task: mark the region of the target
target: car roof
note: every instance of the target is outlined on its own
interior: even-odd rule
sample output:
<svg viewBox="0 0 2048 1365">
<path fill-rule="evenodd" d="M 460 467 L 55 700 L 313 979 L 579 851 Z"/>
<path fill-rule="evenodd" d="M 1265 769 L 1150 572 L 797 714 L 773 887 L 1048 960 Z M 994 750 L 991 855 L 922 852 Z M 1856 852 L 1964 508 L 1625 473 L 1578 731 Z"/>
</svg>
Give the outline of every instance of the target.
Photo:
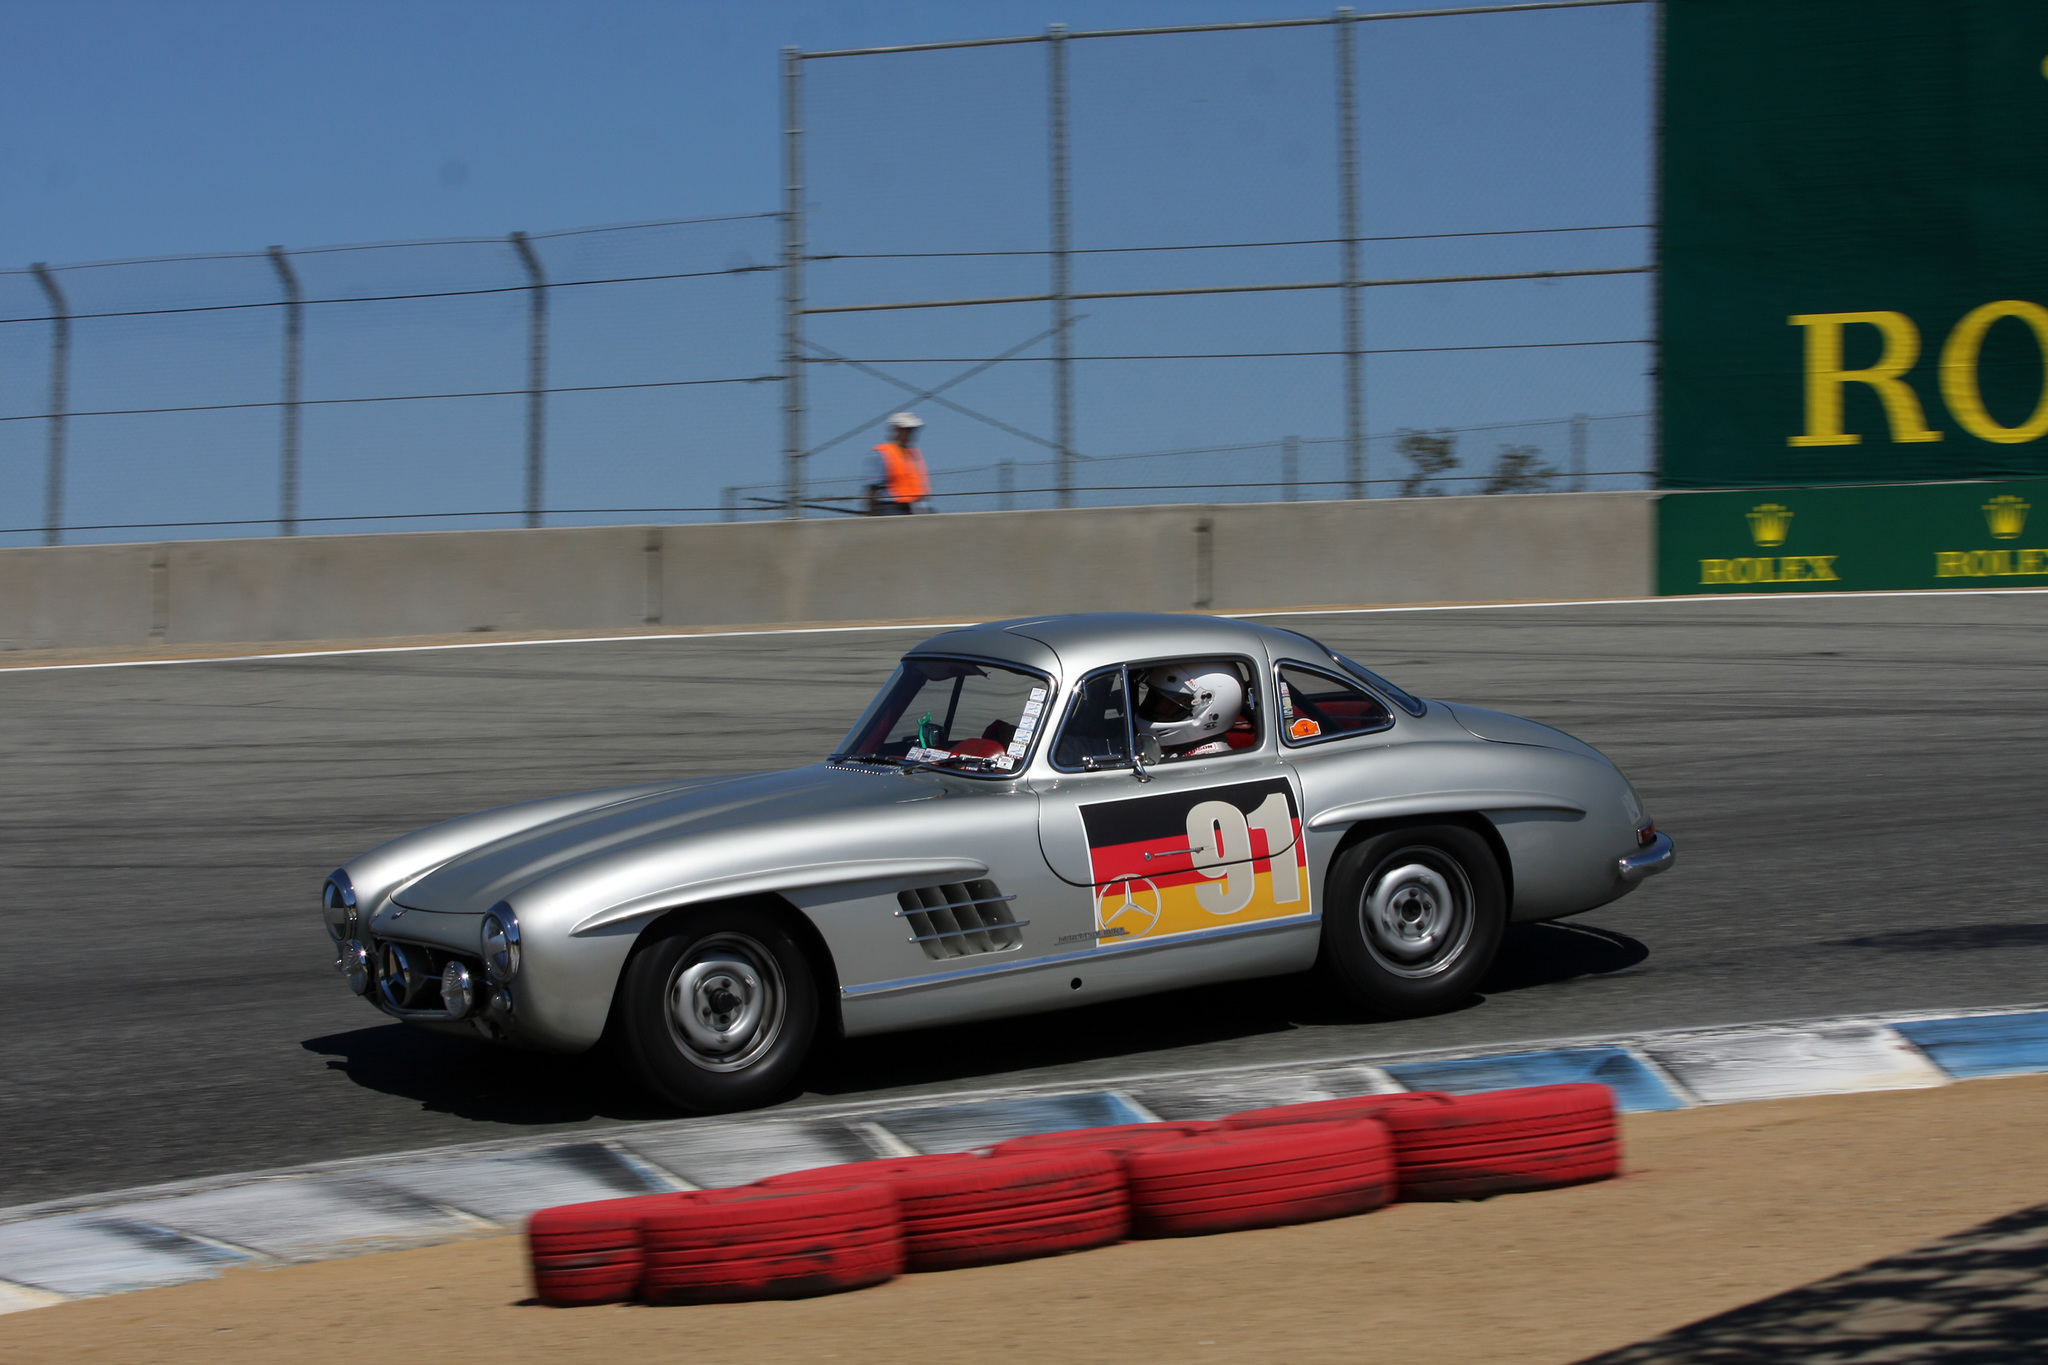
<svg viewBox="0 0 2048 1365">
<path fill-rule="evenodd" d="M 944 632 L 919 644 L 908 653 L 958 653 L 1010 660 L 1050 672 L 1063 672 L 1072 678 L 1098 667 L 1133 660 L 1229 654 L 1302 654 L 1297 635 L 1229 618 L 1190 614 L 1146 613 L 1085 613 L 1010 619 Z"/>
</svg>

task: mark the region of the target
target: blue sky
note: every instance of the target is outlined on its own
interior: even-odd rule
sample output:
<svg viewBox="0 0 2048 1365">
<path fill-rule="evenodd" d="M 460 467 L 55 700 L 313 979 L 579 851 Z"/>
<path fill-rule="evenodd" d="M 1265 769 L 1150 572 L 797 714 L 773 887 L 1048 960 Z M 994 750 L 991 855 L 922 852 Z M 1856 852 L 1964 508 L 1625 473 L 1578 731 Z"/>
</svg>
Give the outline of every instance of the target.
<svg viewBox="0 0 2048 1365">
<path fill-rule="evenodd" d="M 545 3 L 438 0 L 271 3 L 11 0 L 0 4 L 0 267 L 506 233 L 773 210 L 779 204 L 779 51 L 1080 29 L 1307 16 L 1288 3 Z M 1365 232 L 1380 235 L 1646 222 L 1647 7 L 1359 26 Z M 1076 245 L 1115 246 L 1330 237 L 1335 232 L 1327 27 L 1198 40 L 1105 40 L 1073 45 Z M 1044 245 L 1043 48 L 807 63 L 815 246 L 838 252 L 1037 249 Z M 580 410 L 563 396 L 551 504 L 670 505 L 776 475 L 772 385 L 754 385 L 693 408 Z M 1083 366 L 1080 445 L 1091 454 L 1337 435 L 1328 364 L 1318 361 Z M 1643 354 L 1619 348 L 1376 359 L 1369 426 L 1462 425 L 1641 409 Z M 308 424 L 308 515 L 508 505 L 499 447 L 518 433 L 510 409 L 473 424 L 456 409 L 417 403 L 406 440 Z M 231 484 L 263 516 L 271 415 L 230 438 L 118 418 L 74 419 L 80 471 L 71 520 L 204 515 Z M 1369 296 L 1368 345 L 1390 347 L 1644 335 L 1644 284 L 1627 279 L 1583 284 L 1459 287 Z M 617 326 L 564 313 L 565 384 L 657 371 L 661 347 L 694 378 L 771 372 L 774 277 L 758 274 L 701 309 L 685 341 L 667 341 L 676 310 Z M 1096 307 L 1075 334 L 1082 354 L 1329 348 L 1334 295 Z M 523 338 L 516 296 L 475 315 L 417 324 L 418 364 L 395 365 L 371 318 L 352 334 L 310 314 L 307 387 L 368 394 L 440 366 L 430 392 L 490 381 L 467 372 L 485 351 L 516 361 Z M 1041 308 L 816 320 L 813 336 L 843 352 L 892 360 L 995 355 L 1046 325 Z M 1555 268 L 1642 260 L 1642 233 L 1381 244 L 1368 250 L 1367 274 Z M 108 406 L 166 403 L 207 386 L 169 364 L 155 390 L 128 392 L 147 351 L 247 347 L 251 395 L 275 383 L 261 356 L 274 321 L 235 337 L 80 330 L 77 380 Z M 822 263 L 811 270 L 814 302 L 1042 289 L 1043 261 L 1027 257 L 944 262 Z M 1330 276 L 1331 248 L 1091 257 L 1076 269 L 1080 289 Z M 950 395 L 1022 431 L 1046 432 L 1044 365 L 1004 367 Z M 0 525 L 22 525 L 40 477 L 40 423 L 22 420 L 0 434 Z M 935 465 L 1040 459 L 1042 448 L 949 413 L 932 430 Z M 888 408 L 891 389 L 835 369 L 814 382 L 814 441 Z M 46 381 L 30 323 L 0 341 L 0 411 L 35 413 Z M 677 251 L 718 264 L 775 259 L 770 223 L 706 230 Z M 104 306 L 198 290 L 103 274 Z M 0 284 L 0 312 L 27 317 L 37 298 L 20 275 Z M 816 458 L 819 478 L 851 474 L 865 437 Z M 512 266 L 502 253 L 448 269 L 453 286 Z M 554 277 L 610 268 L 601 252 L 578 264 L 566 238 Z M 333 289 L 384 288 L 385 255 Z M 893 372 L 932 383 L 962 366 L 906 364 Z M 434 283 L 434 268 L 415 262 L 391 276 Z M 259 271 L 217 289 L 267 288 Z"/>
</svg>

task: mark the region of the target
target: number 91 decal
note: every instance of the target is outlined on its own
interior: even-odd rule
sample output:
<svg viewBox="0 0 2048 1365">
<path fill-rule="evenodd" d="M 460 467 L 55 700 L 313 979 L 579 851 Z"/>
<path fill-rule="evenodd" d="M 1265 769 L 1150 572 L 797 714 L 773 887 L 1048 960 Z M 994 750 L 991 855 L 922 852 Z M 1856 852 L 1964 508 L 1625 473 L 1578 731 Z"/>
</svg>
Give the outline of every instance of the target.
<svg viewBox="0 0 2048 1365">
<path fill-rule="evenodd" d="M 1081 810 L 1096 888 L 1097 931 L 1122 931 L 1097 941 L 1107 945 L 1309 913 L 1306 859 L 1293 792 L 1284 778 L 1257 782 L 1087 805 Z"/>
</svg>

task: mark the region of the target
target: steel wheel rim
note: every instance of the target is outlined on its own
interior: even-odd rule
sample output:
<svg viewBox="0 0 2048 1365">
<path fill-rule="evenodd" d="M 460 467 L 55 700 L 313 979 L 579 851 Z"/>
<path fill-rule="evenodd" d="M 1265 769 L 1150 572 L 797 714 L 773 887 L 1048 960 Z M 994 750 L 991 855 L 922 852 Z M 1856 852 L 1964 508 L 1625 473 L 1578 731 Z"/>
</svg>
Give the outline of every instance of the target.
<svg viewBox="0 0 2048 1365">
<path fill-rule="evenodd" d="M 1404 979 L 1423 979 L 1444 973 L 1461 959 L 1475 929 L 1474 896 L 1469 878 L 1457 860 L 1432 846 L 1411 846 L 1384 857 L 1369 878 L 1359 909 L 1361 933 L 1368 952 L 1379 968 Z"/>
<path fill-rule="evenodd" d="M 778 1040 L 787 1014 L 787 990 L 775 956 L 758 941 L 741 934 L 726 933 L 710 936 L 694 944 L 671 971 L 663 995 L 664 1016 L 672 1043 L 693 1064 L 708 1071 L 732 1073 L 758 1061 Z"/>
</svg>

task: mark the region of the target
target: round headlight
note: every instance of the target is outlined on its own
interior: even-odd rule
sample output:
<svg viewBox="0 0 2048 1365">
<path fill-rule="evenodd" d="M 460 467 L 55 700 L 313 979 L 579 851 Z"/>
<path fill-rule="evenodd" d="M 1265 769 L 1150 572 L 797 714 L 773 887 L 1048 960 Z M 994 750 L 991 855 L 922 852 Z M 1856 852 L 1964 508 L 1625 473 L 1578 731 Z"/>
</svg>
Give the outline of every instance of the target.
<svg viewBox="0 0 2048 1365">
<path fill-rule="evenodd" d="M 458 961 L 451 961 L 445 967 L 440 980 L 440 989 L 443 1005 L 451 1019 L 462 1019 L 470 1014 L 476 1000 L 476 990 L 467 966 Z"/>
<path fill-rule="evenodd" d="M 331 938 L 338 944 L 357 937 L 359 926 L 359 914 L 356 895 L 351 880 L 344 870 L 335 870 L 327 879 L 323 888 L 322 898 L 324 922 Z"/>
<path fill-rule="evenodd" d="M 517 919 L 508 903 L 500 902 L 483 919 L 480 932 L 480 947 L 486 973 L 493 982 L 510 982 L 516 975 L 520 965 L 520 935 Z"/>
</svg>

